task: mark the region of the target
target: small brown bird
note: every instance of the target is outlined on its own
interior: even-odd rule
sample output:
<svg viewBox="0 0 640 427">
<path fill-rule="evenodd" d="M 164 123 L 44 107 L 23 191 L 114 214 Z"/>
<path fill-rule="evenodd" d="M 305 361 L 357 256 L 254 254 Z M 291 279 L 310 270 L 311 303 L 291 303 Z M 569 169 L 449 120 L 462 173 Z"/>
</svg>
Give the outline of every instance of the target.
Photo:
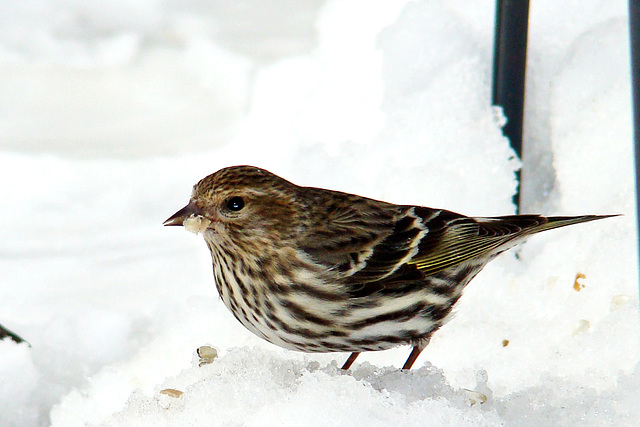
<svg viewBox="0 0 640 427">
<path fill-rule="evenodd" d="M 342 192 L 310 187 L 300 187 L 265 170 L 249 166 L 223 168 L 195 184 L 189 204 L 165 221 L 164 225 L 181 225 L 193 232 L 202 232 L 212 256 L 216 287 L 225 305 L 244 326 L 259 337 L 284 348 L 307 352 L 352 352 L 342 369 L 348 369 L 360 352 L 382 350 L 405 344 L 414 346 L 403 368 L 409 370 L 434 333 L 443 325 L 468 282 L 490 261 L 502 252 L 516 245 L 532 234 L 559 227 L 604 218 L 608 216 L 545 217 L 532 215 L 474 218 L 441 209 L 392 204 Z"/>
</svg>

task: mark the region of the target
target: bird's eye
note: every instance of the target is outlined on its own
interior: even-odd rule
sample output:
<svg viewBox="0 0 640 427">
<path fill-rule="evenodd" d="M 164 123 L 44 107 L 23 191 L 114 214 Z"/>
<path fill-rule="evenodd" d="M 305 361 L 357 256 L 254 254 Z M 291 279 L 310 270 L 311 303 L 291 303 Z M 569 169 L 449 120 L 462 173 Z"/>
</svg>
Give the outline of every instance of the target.
<svg viewBox="0 0 640 427">
<path fill-rule="evenodd" d="M 226 207 L 230 210 L 235 212 L 239 211 L 243 208 L 245 204 L 243 199 L 240 197 L 235 196 L 237 197 L 233 197 L 227 201 Z"/>
</svg>

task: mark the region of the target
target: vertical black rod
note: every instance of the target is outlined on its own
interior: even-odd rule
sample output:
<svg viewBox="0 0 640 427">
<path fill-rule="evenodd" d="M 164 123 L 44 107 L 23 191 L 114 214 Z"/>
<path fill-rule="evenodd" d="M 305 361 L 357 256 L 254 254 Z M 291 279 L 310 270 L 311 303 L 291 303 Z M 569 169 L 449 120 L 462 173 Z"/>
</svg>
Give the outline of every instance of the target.
<svg viewBox="0 0 640 427">
<path fill-rule="evenodd" d="M 636 178 L 635 185 L 638 238 L 639 257 L 639 280 L 640 278 L 640 0 L 629 0 L 629 20 L 630 36 L 631 58 L 631 69 L 634 131 L 635 161 L 635 166 Z"/>
<path fill-rule="evenodd" d="M 501 106 L 508 121 L 503 128 L 503 134 L 508 138 L 513 149 L 520 159 L 522 156 L 523 113 L 524 109 L 526 59 L 528 28 L 529 0 L 498 0 L 496 7 L 494 46 L 492 104 Z M 517 171 L 518 188 L 513 198 L 517 213 L 520 209 L 520 171 Z"/>
</svg>

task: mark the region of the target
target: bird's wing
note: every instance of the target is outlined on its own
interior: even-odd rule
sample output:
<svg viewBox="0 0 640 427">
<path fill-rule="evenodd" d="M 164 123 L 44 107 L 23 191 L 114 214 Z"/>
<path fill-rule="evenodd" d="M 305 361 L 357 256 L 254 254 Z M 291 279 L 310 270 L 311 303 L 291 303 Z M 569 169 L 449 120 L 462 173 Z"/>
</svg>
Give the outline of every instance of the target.
<svg viewBox="0 0 640 427">
<path fill-rule="evenodd" d="M 380 281 L 399 282 L 406 280 L 418 280 L 474 259 L 481 265 L 489 261 L 495 255 L 516 245 L 532 234 L 545 230 L 602 218 L 598 216 L 560 217 L 547 218 L 537 215 L 523 215 L 488 218 L 473 218 L 445 210 L 438 210 L 424 207 L 400 206 L 355 197 L 351 200 L 333 205 L 326 205 L 324 211 L 327 215 L 301 241 L 301 247 L 318 262 L 343 274 L 345 283 L 362 285 Z"/>
<path fill-rule="evenodd" d="M 547 219 L 537 216 L 516 216 L 497 218 L 477 219 L 464 216 L 450 211 L 433 209 L 422 207 L 404 206 L 399 214 L 389 224 L 388 233 L 365 251 L 358 251 L 367 257 L 352 270 L 346 282 L 360 284 L 380 281 L 401 282 L 405 280 L 419 280 L 475 258 L 485 258 L 487 262 L 492 254 L 496 254 L 513 246 L 530 230 L 543 224 Z"/>
<path fill-rule="evenodd" d="M 425 239 L 434 240 L 439 232 L 446 229 L 446 223 L 455 219 L 463 219 L 467 217 L 446 211 L 390 204 L 343 193 L 330 192 L 332 197 L 326 197 L 327 190 L 322 190 L 319 198 L 323 203 L 316 203 L 312 213 L 313 221 L 309 221 L 312 226 L 306 228 L 304 234 L 298 236 L 297 242 L 300 248 L 319 263 L 342 276 L 346 283 L 359 284 L 379 281 L 391 275 L 422 252 L 421 244 Z M 431 221 L 437 229 L 432 233 L 430 226 Z"/>
<path fill-rule="evenodd" d="M 426 275 L 430 275 L 473 259 L 489 258 L 516 245 L 529 235 L 544 229 L 543 225 L 547 223 L 547 219 L 537 215 L 525 215 L 488 218 L 474 218 L 459 216 L 443 210 L 440 215 L 425 223 L 429 231 L 421 241 L 419 245 L 419 252 L 406 264 L 413 265 Z"/>
<path fill-rule="evenodd" d="M 411 289 L 424 286 L 426 278 L 447 270 L 459 280 L 475 275 L 495 255 L 515 245 L 544 224 L 547 219 L 537 216 L 525 216 L 481 219 L 467 217 L 453 212 L 419 207 L 405 207 L 404 214 L 393 224 L 393 232 L 376 244 L 373 250 L 359 269 L 345 279 L 350 297 L 359 298 L 380 292 L 387 293 L 403 293 Z"/>
<path fill-rule="evenodd" d="M 324 204 L 321 209 L 313 209 L 314 221 L 297 240 L 299 247 L 317 262 L 347 277 L 361 270 L 369 270 L 374 268 L 368 262 L 376 251 L 379 244 L 393 234 L 395 222 L 400 213 L 398 208 L 394 205 L 369 200 L 353 196 L 353 199 L 337 198 L 337 202 Z M 383 258 L 393 258 L 390 253 Z"/>
<path fill-rule="evenodd" d="M 420 207 L 370 203 L 363 206 L 355 206 L 350 202 L 325 207 L 326 218 L 316 221 L 318 225 L 299 240 L 301 248 L 316 261 L 335 271 L 342 273 L 346 283 L 361 284 L 380 281 L 393 275 L 395 279 L 403 279 L 397 276 L 414 275 L 415 270 L 421 271 L 420 277 L 432 274 L 496 249 L 522 228 L 508 222 L 503 225 L 501 221 L 489 220 L 482 222 L 453 212 Z"/>
</svg>

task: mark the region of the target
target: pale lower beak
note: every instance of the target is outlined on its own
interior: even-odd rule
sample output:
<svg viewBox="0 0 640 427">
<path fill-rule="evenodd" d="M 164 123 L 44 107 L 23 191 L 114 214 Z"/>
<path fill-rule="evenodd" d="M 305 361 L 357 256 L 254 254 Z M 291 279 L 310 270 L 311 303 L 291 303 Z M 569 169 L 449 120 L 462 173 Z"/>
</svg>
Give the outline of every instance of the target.
<svg viewBox="0 0 640 427">
<path fill-rule="evenodd" d="M 162 225 L 169 226 L 183 226 L 186 219 L 192 216 L 203 215 L 203 211 L 196 204 L 195 200 L 191 200 L 187 205 L 178 211 L 166 220 Z"/>
</svg>

